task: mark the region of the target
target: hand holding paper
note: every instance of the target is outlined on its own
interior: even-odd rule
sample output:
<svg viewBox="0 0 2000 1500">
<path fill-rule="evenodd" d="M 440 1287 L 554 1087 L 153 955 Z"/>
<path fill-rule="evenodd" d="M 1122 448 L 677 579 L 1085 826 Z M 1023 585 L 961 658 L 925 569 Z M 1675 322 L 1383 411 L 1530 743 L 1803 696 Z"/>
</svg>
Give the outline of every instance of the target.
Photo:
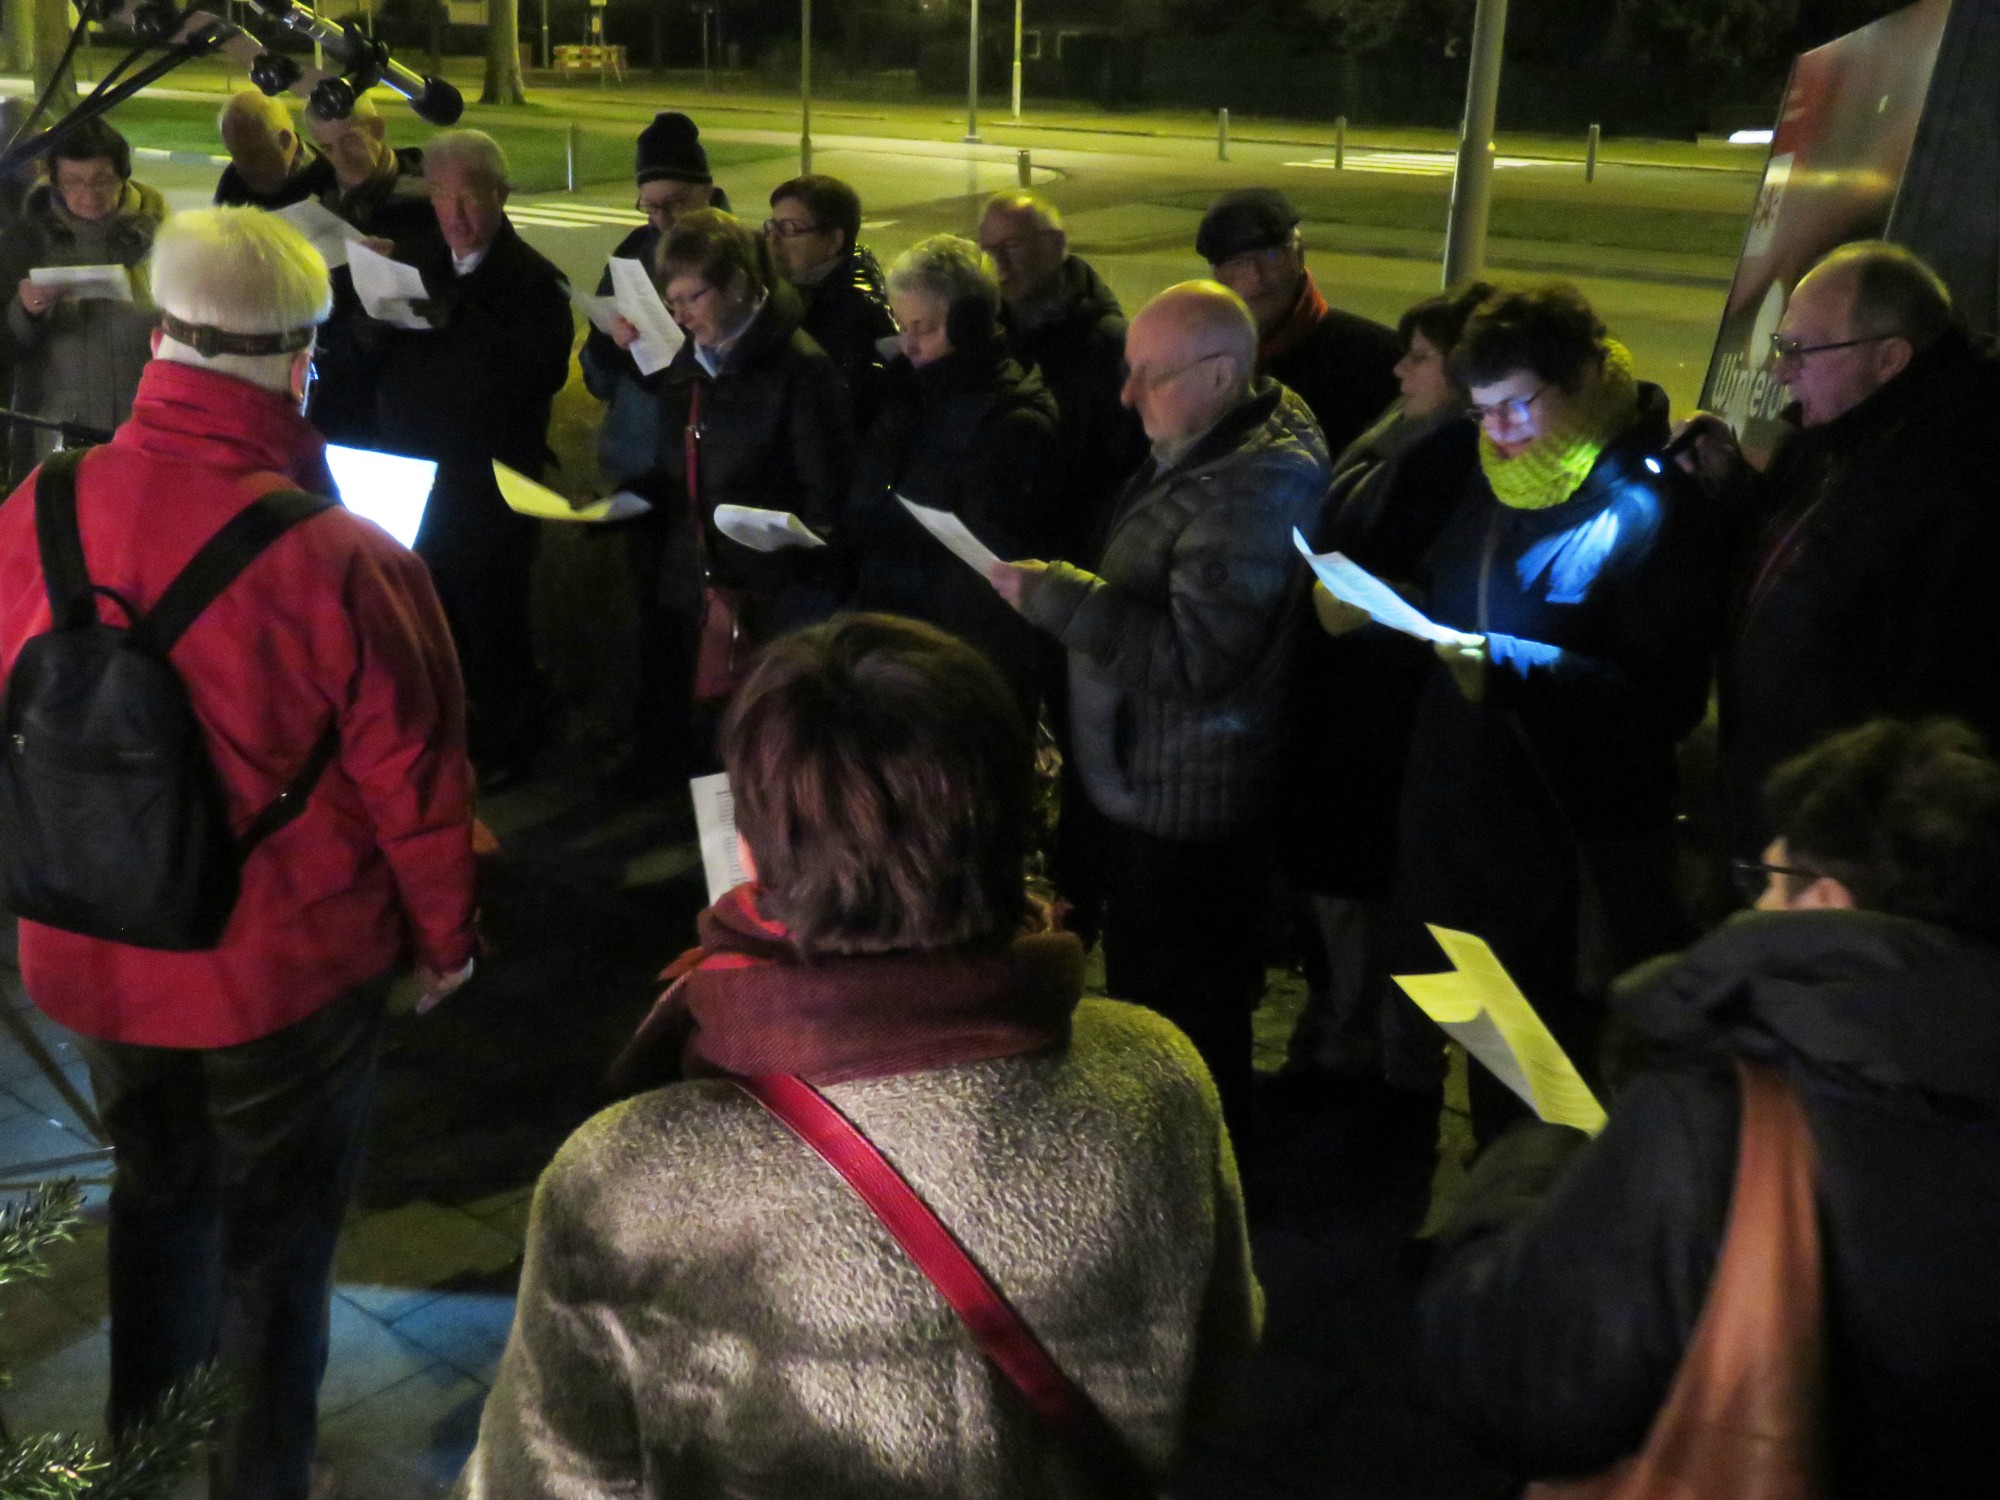
<svg viewBox="0 0 2000 1500">
<path fill-rule="evenodd" d="M 349 263 L 355 289 L 369 317 L 409 330 L 429 330 L 435 325 L 412 308 L 412 304 L 428 302 L 429 296 L 418 268 L 382 255 L 357 238 L 349 246 Z"/>
<path fill-rule="evenodd" d="M 685 342 L 685 334 L 668 313 L 645 266 L 637 260 L 613 256 L 608 261 L 616 312 L 639 330 L 639 337 L 627 348 L 642 375 L 650 376 L 670 363 Z"/>
<path fill-rule="evenodd" d="M 629 491 L 621 491 L 605 499 L 578 505 L 559 494 L 495 460 L 492 466 L 503 501 L 515 512 L 541 520 L 590 523 L 621 521 L 645 514 L 651 509 L 650 503 Z"/>
<path fill-rule="evenodd" d="M 1606 1114 L 1570 1060 L 1488 946 L 1476 936 L 1435 926 L 1428 927 L 1454 966 L 1450 972 L 1419 976 L 1394 976 L 1396 982 L 1418 1006 L 1544 1119 L 1595 1134 L 1606 1124 Z"/>
<path fill-rule="evenodd" d="M 114 264 L 46 266 L 32 268 L 28 274 L 28 281 L 37 286 L 56 288 L 65 296 L 77 301 L 98 300 L 128 302 L 133 301 L 129 271 L 123 266 Z"/>
<path fill-rule="evenodd" d="M 1428 642 L 1459 644 L 1475 638 L 1432 621 L 1402 598 L 1394 589 L 1338 551 L 1325 554 L 1314 554 L 1300 531 L 1294 527 L 1293 540 L 1327 590 L 1337 598 L 1366 612 L 1373 620 L 1399 632 Z"/>
<path fill-rule="evenodd" d="M 795 548 L 818 548 L 828 544 L 792 513 L 722 503 L 715 508 L 714 520 L 718 530 L 726 537 L 757 552 L 770 552 Z"/>
</svg>

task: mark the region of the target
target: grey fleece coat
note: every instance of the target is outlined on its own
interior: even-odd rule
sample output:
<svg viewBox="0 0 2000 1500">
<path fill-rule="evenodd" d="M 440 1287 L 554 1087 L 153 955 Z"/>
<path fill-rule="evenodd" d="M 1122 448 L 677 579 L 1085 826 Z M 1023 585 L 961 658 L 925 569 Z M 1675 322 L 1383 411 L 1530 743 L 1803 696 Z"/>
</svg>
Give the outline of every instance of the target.
<svg viewBox="0 0 2000 1500">
<path fill-rule="evenodd" d="M 0 239 L 0 296 L 6 297 L 3 340 L 14 366 L 13 406 L 29 414 L 111 430 L 128 417 L 141 373 L 150 356 L 150 336 L 158 316 L 148 293 L 145 266 L 155 231 L 165 215 L 165 201 L 157 189 L 128 180 L 119 209 L 101 221 L 86 221 L 71 216 L 43 183 L 30 192 L 21 216 Z M 133 269 L 133 302 L 63 298 L 40 317 L 29 316 L 14 290 L 33 267 L 118 264 Z M 17 478 L 55 448 L 55 434 L 15 425 L 10 446 Z"/>
<path fill-rule="evenodd" d="M 732 1083 L 694 1080 L 644 1094 L 597 1115 L 566 1143 L 536 1189 L 515 1324 L 458 1493 L 470 1500 L 757 1497 L 761 1500 L 1003 1500 L 1089 1495 L 1056 1441 L 984 1358 L 949 1307 L 832 1168 Z M 1262 1303 L 1251 1273 L 1238 1182 L 1214 1089 L 1191 1045 L 1167 1021 L 1134 1006 L 1084 1000 L 1066 1050 L 831 1086 L 824 1091 L 897 1165 L 1143 1457 L 1160 1472 L 1257 1335 Z"/>
<path fill-rule="evenodd" d="M 1297 395 L 1266 378 L 1183 458 L 1163 471 L 1141 470 L 1114 515 L 1097 574 L 1054 563 L 1031 584 L 1023 600 L 1024 613 L 1068 649 L 1074 751 L 1089 799 L 1107 818 L 1156 837 L 1192 841 L 1218 840 L 1250 831 L 1262 815 L 1284 747 L 1285 702 L 1301 597 L 1310 577 L 1290 538 L 1294 526 L 1312 534 L 1329 491 L 1330 461 L 1317 423 Z"/>
</svg>

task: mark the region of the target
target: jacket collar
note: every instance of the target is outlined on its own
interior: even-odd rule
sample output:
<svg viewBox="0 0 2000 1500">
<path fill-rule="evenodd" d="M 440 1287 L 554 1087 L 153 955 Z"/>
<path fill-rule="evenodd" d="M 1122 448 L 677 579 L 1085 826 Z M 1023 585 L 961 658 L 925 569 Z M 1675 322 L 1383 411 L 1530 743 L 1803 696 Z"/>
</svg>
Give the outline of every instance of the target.
<svg viewBox="0 0 2000 1500">
<path fill-rule="evenodd" d="M 154 456 L 244 472 L 270 471 L 279 473 L 310 489 L 324 485 L 324 441 L 286 397 L 235 377 L 157 358 L 144 367 L 130 418 L 113 434 L 112 445 Z"/>
<path fill-rule="evenodd" d="M 1254 382 L 1244 398 L 1173 462 L 1160 468 L 1156 477 L 1206 466 L 1230 455 L 1251 439 L 1274 414 L 1282 398 L 1282 387 L 1267 377 L 1261 377 Z"/>
</svg>

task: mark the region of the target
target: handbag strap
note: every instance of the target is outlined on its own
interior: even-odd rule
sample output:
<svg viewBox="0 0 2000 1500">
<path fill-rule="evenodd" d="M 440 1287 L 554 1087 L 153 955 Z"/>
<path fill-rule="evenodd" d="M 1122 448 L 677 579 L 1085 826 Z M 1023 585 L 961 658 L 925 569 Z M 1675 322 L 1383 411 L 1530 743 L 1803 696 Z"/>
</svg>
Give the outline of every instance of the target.
<svg viewBox="0 0 2000 1500">
<path fill-rule="evenodd" d="M 706 522 L 701 504 L 699 479 L 701 432 L 706 383 L 698 373 L 692 379 L 688 413 L 683 429 L 683 445 L 685 481 L 695 539 L 697 568 L 700 577 L 706 581 L 710 573 L 706 533 Z"/>
<path fill-rule="evenodd" d="M 733 1080 L 827 1161 L 862 1199 L 952 1307 L 991 1362 L 1066 1445 L 1084 1473 L 1103 1496 L 1157 1497 L 1159 1489 L 1125 1439 L 1086 1392 L 1058 1365 L 1026 1322 L 930 1207 L 865 1134 L 817 1090 L 796 1075 L 767 1074 Z"/>
</svg>

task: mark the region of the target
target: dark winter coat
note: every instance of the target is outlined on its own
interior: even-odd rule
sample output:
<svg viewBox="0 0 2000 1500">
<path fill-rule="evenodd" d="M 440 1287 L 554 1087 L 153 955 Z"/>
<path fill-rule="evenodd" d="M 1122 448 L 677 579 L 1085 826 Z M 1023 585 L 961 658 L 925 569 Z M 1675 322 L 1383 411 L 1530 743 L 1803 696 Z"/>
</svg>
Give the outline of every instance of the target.
<svg viewBox="0 0 2000 1500">
<path fill-rule="evenodd" d="M 1062 503 L 1064 518 L 1047 555 L 1084 566 L 1094 566 L 1114 502 L 1125 482 L 1147 458 L 1147 444 L 1138 418 L 1121 405 L 1126 320 L 1116 296 L 1086 261 L 1072 255 L 1063 262 L 1054 295 L 1028 319 L 1009 307 L 1000 314 L 1011 352 L 1023 368 L 1036 372 L 1055 400 L 1062 427 L 1068 471 Z"/>
<path fill-rule="evenodd" d="M 661 376 L 658 468 L 641 488 L 658 498 L 659 523 L 692 538 L 688 520 L 698 509 L 710 572 L 717 582 L 749 591 L 758 598 L 760 632 L 790 628 L 828 611 L 835 601 L 833 571 L 824 556 L 795 550 L 761 554 L 721 535 L 711 521 L 717 505 L 726 503 L 793 513 L 822 538 L 835 541 L 852 469 L 853 435 L 840 374 L 827 354 L 800 328 L 801 304 L 793 288 L 779 281 L 743 334 L 727 349 L 718 375 L 712 376 L 697 362 L 695 342 L 688 340 Z M 698 448 L 698 508 L 690 509 L 685 435 L 697 388 L 703 393 Z M 677 567 L 663 574 L 659 587 L 677 594 L 660 602 L 672 608 L 692 611 L 696 601 L 678 596 L 688 579 Z"/>
<path fill-rule="evenodd" d="M 1260 371 L 1299 394 L 1319 423 L 1331 453 L 1341 453 L 1370 427 L 1398 392 L 1393 370 L 1402 353 L 1394 329 L 1337 308 L 1329 308 L 1305 337 L 1265 363 Z"/>
<path fill-rule="evenodd" d="M 1768 520 L 1747 552 L 1727 629 L 1721 677 L 1720 726 L 1736 853 L 1754 857 L 1770 838 L 1760 801 L 1763 783 L 1778 764 L 1836 731 L 1881 715 L 1956 714 L 2000 746 L 2000 680 L 1988 646 L 2000 571 L 2000 443 L 1993 434 L 2000 405 L 2000 358 L 1953 335 L 1867 399 L 1834 421 L 1798 432 L 1738 501 Z"/>
<path fill-rule="evenodd" d="M 216 206 L 250 206 L 274 211 L 335 190 L 337 182 L 332 163 L 307 143 L 301 143 L 293 170 L 275 192 L 259 193 L 245 184 L 234 163 L 223 167 L 212 200 Z"/>
<path fill-rule="evenodd" d="M 1424 577 L 1428 614 L 1446 626 L 1486 636 L 1491 657 L 1483 702 L 1469 702 L 1441 663 L 1432 663 L 1417 713 L 1399 812 L 1397 895 L 1408 917 L 1482 935 L 1536 1000 L 1559 1007 L 1580 982 L 1586 936 L 1621 967 L 1678 944 L 1666 862 L 1676 780 L 1676 746 L 1704 713 L 1719 620 L 1724 560 L 1693 486 L 1674 470 L 1655 476 L 1643 463 L 1667 438 L 1666 397 L 1657 387 L 1642 384 L 1639 420 L 1603 452 L 1580 488 L 1564 502 L 1539 510 L 1504 507 L 1475 467 L 1471 490 L 1433 549 Z M 1594 911 L 1595 930 L 1580 931 L 1586 909 Z"/>
<path fill-rule="evenodd" d="M 586 387 L 595 398 L 608 404 L 597 434 L 597 456 L 604 475 L 615 482 L 648 472 L 658 464 L 659 412 L 658 389 L 662 371 L 644 377 L 628 351 L 620 348 L 611 336 L 592 326 L 580 349 L 579 360 Z M 633 229 L 611 253 L 612 257 L 637 260 L 652 272 L 660 234 L 650 223 Z M 613 293 L 609 264 L 599 277 L 595 295 L 605 298 Z"/>
<path fill-rule="evenodd" d="M 879 347 L 882 340 L 895 337 L 897 329 L 889 308 L 882 270 L 873 253 L 858 246 L 840 256 L 834 265 L 808 284 L 798 288 L 804 304 L 801 326 L 836 364 L 846 389 L 856 434 L 865 433 L 874 419 L 882 398 L 887 360 Z"/>
<path fill-rule="evenodd" d="M 1642 1076 L 1615 1099 L 1608 1127 L 1543 1196 L 1566 1129 L 1530 1125 L 1504 1139 L 1473 1169 L 1422 1312 L 1423 1356 L 1434 1395 L 1522 1469 L 1536 1475 L 1589 1473 L 1638 1448 L 1664 1398 L 1712 1281 L 1734 1180 L 1741 1112 L 1733 1055 L 1777 1065 L 1800 1093 L 1814 1134 L 1827 1318 L 1831 1496 L 1953 1500 L 1992 1493 L 1990 1414 L 2000 1402 L 2000 1284 L 1993 1276 L 1993 1247 L 2000 1242 L 2000 952 L 1937 927 L 1861 911 L 1744 913 L 1681 957 L 1645 969 L 1621 985 L 1618 1009 L 1666 1050 L 1665 1065 Z"/>
<path fill-rule="evenodd" d="M 1387 897 L 1395 856 L 1396 810 L 1419 697 L 1433 660 L 1419 643 L 1373 630 L 1333 638 L 1320 629 L 1305 599 L 1301 619 L 1291 770 L 1286 779 L 1288 814 L 1282 829 L 1287 870 L 1304 889 L 1358 898 Z M 1379 577 L 1401 585 L 1417 578 L 1433 542 L 1463 499 L 1476 458 L 1476 431 L 1457 409 L 1431 419 L 1405 420 L 1397 404 L 1338 458 L 1319 535 L 1308 538 L 1316 551 L 1340 550 Z"/>
<path fill-rule="evenodd" d="M 1213 841 L 1256 832 L 1276 792 L 1299 611 L 1308 576 L 1291 540 L 1292 529 L 1312 530 L 1324 505 L 1329 461 L 1316 424 L 1298 397 L 1267 380 L 1176 462 L 1158 473 L 1152 461 L 1131 481 L 1117 508 L 1097 573 L 1055 563 L 1028 586 L 1023 612 L 1068 650 L 1072 748 L 1094 808 L 1114 821 L 1162 839 Z"/>
<path fill-rule="evenodd" d="M 532 532 L 535 523 L 505 507 L 490 466 L 495 459 L 531 477 L 539 477 L 550 458 L 546 437 L 554 397 L 566 381 L 573 326 L 566 281 L 556 267 L 505 224 L 473 272 L 459 277 L 440 238 L 431 254 L 416 257 L 432 302 L 433 331 L 404 331 L 371 321 L 367 331 L 376 402 L 374 425 L 386 450 L 435 459 L 441 464 L 418 541 L 418 551 L 474 559 L 484 549 Z"/>
<path fill-rule="evenodd" d="M 894 498 L 899 494 L 914 503 L 953 512 L 998 555 L 1006 559 L 1045 558 L 1061 518 L 1058 485 L 1062 457 L 1054 402 L 1039 379 L 1006 356 L 997 336 L 916 370 L 900 355 L 889 367 L 884 403 L 858 454 L 845 539 L 854 561 L 858 606 L 916 617 L 951 631 L 984 650 L 1007 675 L 1027 706 L 1034 705 L 1036 637 L 1032 627 L 978 576 L 927 534 Z"/>
</svg>

